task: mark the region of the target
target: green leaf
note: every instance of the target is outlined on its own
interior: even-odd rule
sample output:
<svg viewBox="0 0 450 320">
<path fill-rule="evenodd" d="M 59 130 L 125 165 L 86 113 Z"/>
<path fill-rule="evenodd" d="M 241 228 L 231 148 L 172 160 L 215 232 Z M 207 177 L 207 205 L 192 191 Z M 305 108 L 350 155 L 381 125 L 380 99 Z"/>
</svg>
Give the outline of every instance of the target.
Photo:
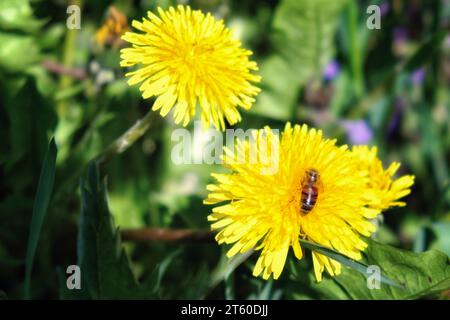
<svg viewBox="0 0 450 320">
<path fill-rule="evenodd" d="M 92 162 L 88 170 L 87 182 L 82 180 L 80 186 L 81 190 L 82 204 L 77 249 L 78 261 L 82 274 L 82 289 L 80 290 L 83 296 L 87 296 L 93 299 L 109 299 L 132 298 L 138 290 L 138 284 L 130 267 L 128 258 L 124 250 L 121 246 L 120 233 L 115 229 L 107 206 L 105 184 L 101 182 L 97 166 Z"/>
<path fill-rule="evenodd" d="M 211 277 L 209 269 L 206 263 L 202 262 L 197 270 L 195 276 L 188 279 L 188 285 L 186 286 L 182 296 L 183 299 L 193 300 L 204 299 L 208 293 L 211 287 L 209 285 Z"/>
<path fill-rule="evenodd" d="M 450 222 L 447 222 L 444 221 L 440 222 L 436 222 L 431 224 L 427 229 L 428 229 L 434 234 L 434 238 L 431 244 L 432 248 L 440 250 L 448 255 L 450 255 Z"/>
<path fill-rule="evenodd" d="M 26 36 L 8 33 L 0 32 L 0 71 L 3 71 L 7 73 L 11 73 L 23 71 L 33 64 L 37 63 L 40 58 L 40 52 L 35 40 L 32 36 Z"/>
<path fill-rule="evenodd" d="M 2 0 L 0 3 L 0 29 L 9 30 L 34 31 L 42 26 L 43 22 L 40 22 L 34 19 L 32 10 L 30 5 L 29 0 Z"/>
<path fill-rule="evenodd" d="M 414 299 L 436 295 L 449 288 L 450 288 L 450 272 L 449 259 L 444 253 L 434 250 L 429 251 L 422 253 L 414 253 L 378 243 L 372 240 L 368 239 L 369 245 L 365 252 L 366 257 L 364 263 L 370 266 L 374 265 L 379 267 L 383 275 L 399 283 L 404 285 L 404 288 L 398 288 L 381 283 L 380 289 L 369 289 L 364 275 L 349 268 L 343 268 L 341 275 L 333 277 L 327 277 L 320 283 L 309 282 L 309 288 L 315 292 L 320 296 L 329 299 L 333 299 L 337 297 L 351 299 Z"/>
<path fill-rule="evenodd" d="M 371 265 L 377 264 L 386 274 L 399 282 L 404 284 L 406 288 L 402 289 L 392 288 L 392 297 L 396 299 L 411 299 L 429 296 L 450 288 L 450 266 L 448 256 L 441 252 L 436 250 L 432 250 L 421 253 L 415 253 L 385 245 L 379 243 L 371 240 L 367 252 L 367 263 Z"/>
<path fill-rule="evenodd" d="M 67 28 L 64 22 L 54 24 L 50 25 L 40 32 L 39 38 L 36 39 L 41 49 L 55 49 L 63 40 Z"/>
<path fill-rule="evenodd" d="M 248 298 L 248 300 L 278 300 L 282 296 L 283 292 L 282 290 L 274 288 L 274 280 L 272 279 L 267 280 L 269 281 L 259 282 L 260 286 L 259 290 L 251 294 Z"/>
<path fill-rule="evenodd" d="M 206 264 L 203 264 L 200 268 L 195 278 L 191 281 L 194 285 L 190 286 L 185 294 L 185 299 L 203 299 L 221 283 L 227 280 L 236 269 L 238 267 L 248 259 L 254 252 L 254 250 L 250 250 L 242 254 L 236 255 L 230 259 L 226 255 L 222 255 L 221 258 L 214 269 L 210 273 Z"/>
<path fill-rule="evenodd" d="M 52 194 L 55 175 L 55 168 L 57 153 L 57 148 L 53 137 L 49 145 L 48 151 L 44 160 L 38 184 L 33 210 L 28 241 L 26 257 L 25 286 L 25 297 L 26 299 L 30 298 L 31 289 L 30 288 L 31 273 L 35 254 L 38 243 L 41 230 L 50 200 Z"/>
<path fill-rule="evenodd" d="M 49 73 L 40 66 L 38 65 L 34 65 L 29 68 L 29 69 L 23 71 L 27 74 L 31 76 L 35 79 L 36 87 L 39 93 L 46 97 L 51 95 L 55 93 L 56 89 L 56 87 L 55 83 Z"/>
<path fill-rule="evenodd" d="M 145 283 L 145 287 L 152 288 L 152 293 L 157 296 L 161 286 L 161 282 L 163 277 L 171 263 L 173 262 L 174 258 L 180 254 L 181 250 L 176 250 L 170 254 L 165 257 L 162 262 L 161 262 L 156 266 L 148 280 Z"/>
<path fill-rule="evenodd" d="M 10 172 L 14 171 L 13 179 L 16 180 L 10 185 L 15 189 L 20 190 L 20 183 L 16 183 L 21 179 L 28 180 L 33 182 L 37 173 L 31 174 L 29 170 L 14 170 L 14 167 L 21 161 L 25 161 L 30 169 L 36 166 L 40 166 L 40 161 L 42 161 L 48 149 L 48 136 L 55 131 L 57 120 L 54 105 L 49 100 L 44 98 L 38 91 L 38 78 L 27 76 L 10 75 L 4 78 L 0 77 L 0 94 L 2 98 L 2 109 L 5 115 L 5 121 L 8 124 L 1 128 L 4 129 L 5 141 L 1 144 L 4 151 L 1 155 L 5 162 L 5 168 L 6 172 Z M 58 160 L 60 160 L 61 152 L 61 141 L 55 137 L 58 142 Z"/>
<path fill-rule="evenodd" d="M 308 241 L 306 240 L 300 240 L 301 243 L 307 248 L 313 251 L 315 251 L 328 257 L 344 265 L 345 266 L 357 271 L 366 276 L 367 276 L 366 270 L 368 266 L 361 263 L 353 260 L 340 253 L 330 249 Z M 392 286 L 403 288 L 403 287 L 394 281 L 382 275 L 381 276 L 380 281 Z"/>
<path fill-rule="evenodd" d="M 130 265 L 129 259 L 123 247 L 119 230 L 115 228 L 107 203 L 106 183 L 101 181 L 98 167 L 95 162 L 91 162 L 88 169 L 87 179 L 80 182 L 82 203 L 77 248 L 78 264 L 81 270 L 81 289 L 70 291 L 64 288 L 64 277 L 60 271 L 60 288 L 62 297 L 72 299 L 132 299 L 155 298 L 160 287 L 162 277 L 178 251 L 171 254 L 158 265 L 148 280 L 141 285 L 137 281 Z"/>
<path fill-rule="evenodd" d="M 348 34 L 348 41 L 349 43 L 348 54 L 350 58 L 350 66 L 352 77 L 352 81 L 353 89 L 357 97 L 360 98 L 364 92 L 364 65 L 363 56 L 365 55 L 363 47 L 367 40 L 368 28 L 364 27 L 358 26 L 359 10 L 358 2 L 354 1 L 350 1 L 346 11 L 346 21 L 347 21 L 345 30 Z M 365 37 L 361 37 L 361 35 L 365 35 Z M 362 28 L 363 32 L 360 31 Z"/>
<path fill-rule="evenodd" d="M 242 254 L 237 255 L 229 259 L 225 256 L 222 256 L 222 258 L 211 275 L 211 279 L 209 285 L 211 289 L 218 285 L 222 281 L 226 280 L 235 269 L 249 258 L 253 254 L 254 250 L 250 250 Z"/>
<path fill-rule="evenodd" d="M 262 91 L 258 98 L 255 106 L 251 110 L 255 113 L 281 120 L 286 120 L 291 118 L 294 111 L 295 103 L 302 86 L 313 77 L 320 75 L 324 66 L 328 63 L 334 52 L 333 42 L 339 16 L 347 0 L 283 0 L 278 6 L 274 15 L 271 38 L 275 53 L 265 59 L 261 64 L 261 74 L 263 79 L 261 85 Z"/>
</svg>

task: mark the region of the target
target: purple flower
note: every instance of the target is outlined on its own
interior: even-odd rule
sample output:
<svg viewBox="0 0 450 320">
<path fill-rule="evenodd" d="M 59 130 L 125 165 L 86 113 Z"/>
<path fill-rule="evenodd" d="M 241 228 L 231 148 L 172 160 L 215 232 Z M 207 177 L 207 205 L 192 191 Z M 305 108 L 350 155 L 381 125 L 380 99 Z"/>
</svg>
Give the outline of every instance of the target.
<svg viewBox="0 0 450 320">
<path fill-rule="evenodd" d="M 407 108 L 406 103 L 404 99 L 400 97 L 396 97 L 395 99 L 394 106 L 394 111 L 388 125 L 387 132 L 387 136 L 390 138 L 394 138 L 399 132 L 403 118 L 404 110 Z"/>
<path fill-rule="evenodd" d="M 355 145 L 366 144 L 372 140 L 373 136 L 373 132 L 365 120 L 340 120 L 340 126 L 345 130 L 347 135 L 347 139 L 351 145 Z"/>
<path fill-rule="evenodd" d="M 401 27 L 396 27 L 393 32 L 393 37 L 395 42 L 404 42 L 408 40 L 408 32 L 405 28 Z"/>
<path fill-rule="evenodd" d="M 331 81 L 333 80 L 339 75 L 340 69 L 339 63 L 335 60 L 333 60 L 329 63 L 328 63 L 324 70 L 323 75 L 324 79 L 327 81 Z"/>
<path fill-rule="evenodd" d="M 383 1 L 380 6 L 380 13 L 382 17 L 386 16 L 388 14 L 390 7 L 389 2 L 387 1 Z"/>
<path fill-rule="evenodd" d="M 425 68 L 419 68 L 415 70 L 411 73 L 410 79 L 413 85 L 420 85 L 422 84 L 424 80 L 426 75 L 426 71 Z"/>
<path fill-rule="evenodd" d="M 393 35 L 392 48 L 393 52 L 396 57 L 405 57 L 408 53 L 408 49 L 407 45 L 409 41 L 409 37 L 408 30 L 402 27 L 395 27 L 393 31 Z"/>
</svg>

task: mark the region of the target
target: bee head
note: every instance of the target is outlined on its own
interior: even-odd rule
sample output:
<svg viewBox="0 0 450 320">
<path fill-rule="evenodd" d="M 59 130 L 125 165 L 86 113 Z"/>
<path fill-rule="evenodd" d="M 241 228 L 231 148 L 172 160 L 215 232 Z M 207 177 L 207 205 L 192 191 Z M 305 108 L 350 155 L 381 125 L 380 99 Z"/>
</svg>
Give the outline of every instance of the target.
<svg viewBox="0 0 450 320">
<path fill-rule="evenodd" d="M 320 176 L 319 172 L 315 169 L 309 169 L 308 168 L 307 173 L 309 177 L 310 181 L 315 182 L 317 182 L 318 181 Z"/>
</svg>

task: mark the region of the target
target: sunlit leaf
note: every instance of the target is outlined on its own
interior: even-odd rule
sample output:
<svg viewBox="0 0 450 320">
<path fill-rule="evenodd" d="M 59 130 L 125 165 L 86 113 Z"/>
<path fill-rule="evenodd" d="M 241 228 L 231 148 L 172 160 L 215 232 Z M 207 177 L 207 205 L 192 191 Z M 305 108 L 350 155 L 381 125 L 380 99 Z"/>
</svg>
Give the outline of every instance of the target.
<svg viewBox="0 0 450 320">
<path fill-rule="evenodd" d="M 295 103 L 301 87 L 314 77 L 320 77 L 322 70 L 334 53 L 334 47 L 333 42 L 339 16 L 347 0 L 283 0 L 277 7 L 273 20 L 271 36 L 274 53 L 262 61 L 260 68 L 263 79 L 261 85 L 262 90 L 252 111 L 273 118 L 283 120 L 291 119 L 294 114 Z"/>
</svg>

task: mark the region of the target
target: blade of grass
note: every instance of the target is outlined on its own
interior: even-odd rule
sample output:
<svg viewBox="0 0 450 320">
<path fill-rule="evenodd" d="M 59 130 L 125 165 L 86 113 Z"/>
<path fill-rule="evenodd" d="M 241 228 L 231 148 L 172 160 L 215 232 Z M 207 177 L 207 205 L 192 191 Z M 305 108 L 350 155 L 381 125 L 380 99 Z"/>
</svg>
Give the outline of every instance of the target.
<svg viewBox="0 0 450 320">
<path fill-rule="evenodd" d="M 44 160 L 40 175 L 35 199 L 34 203 L 27 248 L 26 259 L 25 279 L 24 296 L 25 299 L 29 299 L 31 291 L 30 287 L 31 273 L 35 254 L 39 238 L 40 233 L 47 210 L 53 189 L 55 173 L 55 168 L 57 153 L 57 149 L 54 137 L 50 142 L 48 150 Z"/>
<path fill-rule="evenodd" d="M 359 262 L 350 259 L 342 254 L 330 249 L 314 243 L 306 240 L 300 239 L 301 244 L 306 248 L 324 255 L 346 266 L 363 274 L 363 275 L 367 276 L 367 266 Z M 382 275 L 381 274 L 380 281 L 388 285 L 400 288 L 404 288 L 405 287 L 392 280 Z"/>
<path fill-rule="evenodd" d="M 363 55 L 361 46 L 362 46 L 361 42 L 359 38 L 358 29 L 359 29 L 358 22 L 358 14 L 359 10 L 357 2 L 349 1 L 347 9 L 347 29 L 349 33 L 350 48 L 349 52 L 350 56 L 350 63 L 353 80 L 352 83 L 354 92 L 357 98 L 361 98 L 363 95 L 365 90 L 364 85 L 364 81 L 363 64 L 362 57 Z"/>
<path fill-rule="evenodd" d="M 223 281 L 224 281 L 233 273 L 236 268 L 247 260 L 254 252 L 254 250 L 250 250 L 242 254 L 236 255 L 230 259 L 225 258 L 221 260 L 212 273 L 209 285 L 204 294 L 202 298 L 203 300 L 208 293 Z"/>
<path fill-rule="evenodd" d="M 164 275 L 169 267 L 172 263 L 175 258 L 180 255 L 181 251 L 181 249 L 177 249 L 171 253 L 166 256 L 155 268 L 152 273 L 150 277 L 150 282 L 149 286 L 154 288 L 153 289 L 153 293 L 156 294 L 159 292 L 161 286 L 161 282 Z"/>
</svg>

